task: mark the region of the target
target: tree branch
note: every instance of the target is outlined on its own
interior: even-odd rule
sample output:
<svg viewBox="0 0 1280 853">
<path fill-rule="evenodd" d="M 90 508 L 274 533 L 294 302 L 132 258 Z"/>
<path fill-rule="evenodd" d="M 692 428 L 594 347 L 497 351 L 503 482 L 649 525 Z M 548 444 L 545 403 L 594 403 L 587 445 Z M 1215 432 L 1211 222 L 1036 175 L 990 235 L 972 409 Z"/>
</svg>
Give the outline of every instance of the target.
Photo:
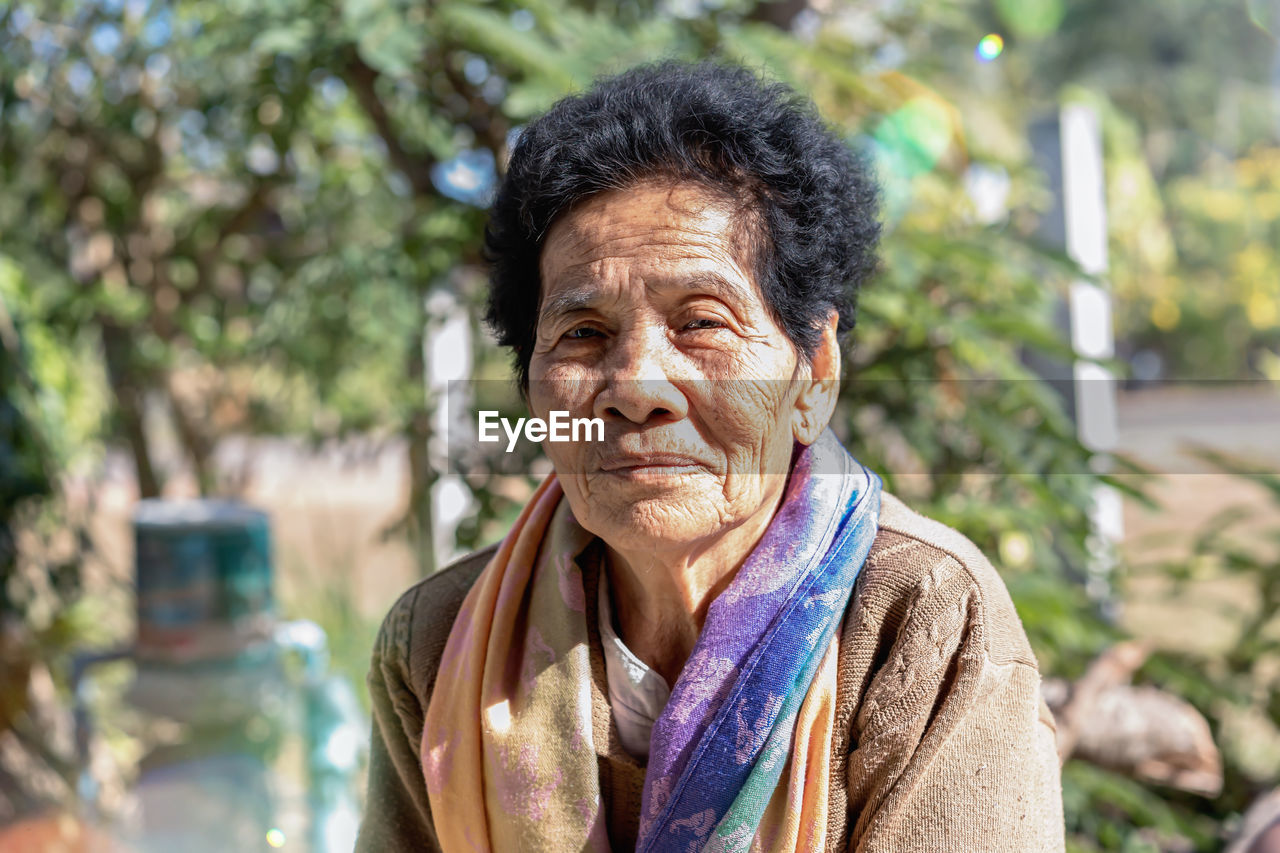
<svg viewBox="0 0 1280 853">
<path fill-rule="evenodd" d="M 363 61 L 355 50 L 351 49 L 343 68 L 343 75 L 361 108 L 369 118 L 386 147 L 392 165 L 404 174 L 416 194 L 424 196 L 436 194 L 429 172 L 436 161 L 428 154 L 411 154 L 403 145 L 390 114 L 375 88 L 380 73 Z"/>
<path fill-rule="evenodd" d="M 456 93 L 465 99 L 468 105 L 468 114 L 464 119 L 466 123 L 493 154 L 500 167 L 509 127 L 501 112 L 492 107 L 468 81 L 446 62 L 442 68 L 443 73 Z"/>
</svg>

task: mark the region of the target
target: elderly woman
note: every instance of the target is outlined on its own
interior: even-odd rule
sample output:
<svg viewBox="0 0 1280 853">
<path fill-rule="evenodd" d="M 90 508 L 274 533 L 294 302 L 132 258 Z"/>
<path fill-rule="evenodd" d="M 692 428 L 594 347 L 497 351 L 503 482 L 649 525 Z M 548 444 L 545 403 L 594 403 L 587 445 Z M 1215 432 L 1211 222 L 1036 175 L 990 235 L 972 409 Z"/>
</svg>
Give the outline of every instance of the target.
<svg viewBox="0 0 1280 853">
<path fill-rule="evenodd" d="M 679 850 L 1046 851 L 1064 846 L 1053 720 L 1040 698 L 1038 667 L 1007 592 L 988 561 L 961 534 L 908 510 L 829 431 L 841 370 L 840 336 L 853 326 L 855 289 L 873 268 L 877 235 L 875 186 L 844 144 L 792 92 L 725 65 L 664 65 L 633 70 L 556 104 L 522 133 L 493 206 L 485 245 L 492 263 L 489 323 L 514 355 L 518 379 L 535 416 L 557 411 L 604 421 L 604 440 L 547 444 L 555 474 L 540 485 L 502 543 L 470 556 L 410 589 L 392 608 L 377 643 L 369 680 L 374 710 L 372 765 L 359 850 L 468 851 Z"/>
</svg>

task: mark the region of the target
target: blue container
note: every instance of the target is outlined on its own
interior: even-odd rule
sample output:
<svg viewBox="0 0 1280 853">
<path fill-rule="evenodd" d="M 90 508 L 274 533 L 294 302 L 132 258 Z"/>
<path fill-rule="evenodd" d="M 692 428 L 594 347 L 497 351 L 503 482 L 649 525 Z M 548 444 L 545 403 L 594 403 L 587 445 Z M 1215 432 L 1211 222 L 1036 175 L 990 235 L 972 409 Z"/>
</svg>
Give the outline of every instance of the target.
<svg viewBox="0 0 1280 853">
<path fill-rule="evenodd" d="M 179 663 L 237 658 L 254 647 L 269 642 L 275 621 L 269 523 L 266 513 L 236 501 L 214 500 L 166 501 L 140 500 L 134 514 L 137 615 L 136 655 L 140 659 Z"/>
</svg>

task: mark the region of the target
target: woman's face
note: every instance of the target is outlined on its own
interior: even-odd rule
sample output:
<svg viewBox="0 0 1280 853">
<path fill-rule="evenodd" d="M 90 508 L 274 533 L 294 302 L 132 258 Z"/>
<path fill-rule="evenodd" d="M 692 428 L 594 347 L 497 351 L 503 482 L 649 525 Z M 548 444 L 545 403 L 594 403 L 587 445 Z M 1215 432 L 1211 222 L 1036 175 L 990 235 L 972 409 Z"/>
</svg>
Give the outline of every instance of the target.
<svg viewBox="0 0 1280 853">
<path fill-rule="evenodd" d="M 744 523 L 768 521 L 784 485 L 795 441 L 811 444 L 829 421 L 839 369 L 833 315 L 819 355 L 807 363 L 766 309 L 733 207 L 696 185 L 646 183 L 596 195 L 559 217 L 550 229 L 540 260 L 542 292 L 530 369 L 529 403 L 535 417 L 566 410 L 572 418 L 602 418 L 605 440 L 544 444 L 578 522 L 618 550 L 692 548 Z"/>
</svg>

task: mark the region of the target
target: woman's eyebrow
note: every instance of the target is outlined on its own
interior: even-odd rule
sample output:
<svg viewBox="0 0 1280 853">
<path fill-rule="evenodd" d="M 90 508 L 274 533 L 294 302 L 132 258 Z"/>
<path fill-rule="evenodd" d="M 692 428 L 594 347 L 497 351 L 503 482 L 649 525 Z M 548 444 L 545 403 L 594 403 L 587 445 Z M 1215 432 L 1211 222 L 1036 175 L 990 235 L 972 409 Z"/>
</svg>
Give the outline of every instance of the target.
<svg viewBox="0 0 1280 853">
<path fill-rule="evenodd" d="M 751 294 L 742 287 L 719 273 L 712 270 L 705 270 L 681 276 L 673 280 L 671 284 L 683 290 L 700 291 L 708 292 L 724 301 L 739 304 L 749 299 Z"/>
<path fill-rule="evenodd" d="M 538 323 L 588 308 L 599 298 L 599 288 L 591 285 L 578 285 L 548 297 L 543 303 L 538 313 Z"/>
<path fill-rule="evenodd" d="M 704 270 L 691 273 L 657 279 L 645 284 L 650 289 L 671 289 L 709 293 L 725 302 L 739 304 L 750 299 L 750 294 L 741 286 L 714 270 Z M 581 283 L 572 285 L 547 298 L 539 309 L 538 318 L 539 323 L 589 308 L 598 301 L 600 294 L 598 285 L 591 283 Z"/>
</svg>

